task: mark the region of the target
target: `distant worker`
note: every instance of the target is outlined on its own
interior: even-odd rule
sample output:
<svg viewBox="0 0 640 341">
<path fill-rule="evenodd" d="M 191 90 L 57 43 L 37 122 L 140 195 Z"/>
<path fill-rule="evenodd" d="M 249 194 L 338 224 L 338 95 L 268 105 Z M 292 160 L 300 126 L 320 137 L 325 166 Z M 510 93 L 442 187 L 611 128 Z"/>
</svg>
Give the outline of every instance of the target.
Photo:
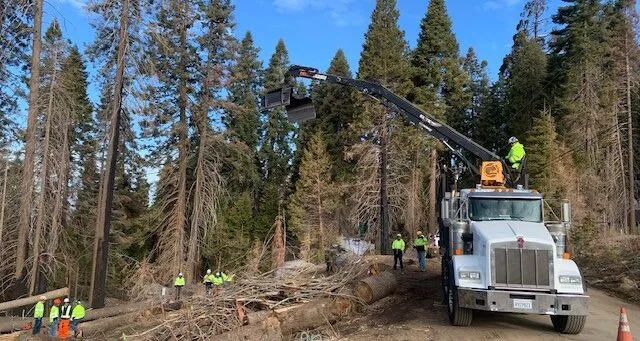
<svg viewBox="0 0 640 341">
<path fill-rule="evenodd" d="M 206 274 L 204 277 L 203 283 L 204 283 L 207 295 L 210 292 L 213 287 L 213 277 L 214 277 L 210 269 L 209 268 L 206 272 Z"/>
<path fill-rule="evenodd" d="M 176 278 L 174 282 L 175 294 L 175 300 L 179 300 L 182 287 L 184 287 L 185 283 L 185 279 L 182 272 L 180 272 Z"/>
<path fill-rule="evenodd" d="M 69 298 L 65 298 L 64 303 L 60 309 L 60 322 L 58 328 L 58 337 L 65 340 L 68 336 L 72 311 L 72 307 L 71 307 Z"/>
<path fill-rule="evenodd" d="M 53 304 L 50 310 L 49 319 L 50 326 L 49 327 L 49 335 L 54 338 L 57 334 L 60 315 L 59 314 L 59 306 L 61 302 L 59 298 L 56 298 L 53 302 Z"/>
<path fill-rule="evenodd" d="M 510 149 L 508 154 L 506 157 L 506 162 L 514 169 L 519 169 L 522 160 L 525 156 L 524 146 L 519 142 L 517 138 L 513 136 L 509 138 L 508 142 L 510 145 Z"/>
<path fill-rule="evenodd" d="M 395 240 L 394 240 L 392 244 L 392 248 L 394 256 L 394 264 L 393 269 L 396 270 L 398 262 L 399 262 L 400 268 L 403 269 L 403 255 L 405 248 L 405 243 L 400 233 L 398 233 Z"/>
<path fill-rule="evenodd" d="M 424 272 L 426 269 L 426 248 L 427 242 L 424 235 L 423 235 L 421 231 L 417 231 L 417 237 L 414 242 L 414 247 L 416 250 L 418 255 L 418 259 L 420 271 Z"/>
<path fill-rule="evenodd" d="M 42 325 L 42 320 L 44 316 L 45 307 L 43 303 L 47 300 L 45 296 L 41 296 L 38 301 L 35 305 L 34 310 L 34 322 L 32 332 L 33 335 L 38 335 L 40 332 Z"/>
<path fill-rule="evenodd" d="M 81 321 L 85 316 L 85 309 L 81 301 L 77 300 L 74 307 L 73 308 L 71 316 L 71 321 L 70 326 L 74 333 L 74 337 L 78 337 L 79 333 L 78 326 Z"/>
<path fill-rule="evenodd" d="M 233 279 L 234 275 L 227 275 L 224 270 L 221 270 L 221 274 L 223 282 L 223 286 L 227 286 L 231 284 L 229 283 L 233 281 Z"/>
<path fill-rule="evenodd" d="M 224 284 L 224 280 L 221 272 L 219 271 L 218 270 L 212 278 L 212 281 L 215 287 L 215 292 L 217 292 L 219 291 L 221 286 Z"/>
</svg>

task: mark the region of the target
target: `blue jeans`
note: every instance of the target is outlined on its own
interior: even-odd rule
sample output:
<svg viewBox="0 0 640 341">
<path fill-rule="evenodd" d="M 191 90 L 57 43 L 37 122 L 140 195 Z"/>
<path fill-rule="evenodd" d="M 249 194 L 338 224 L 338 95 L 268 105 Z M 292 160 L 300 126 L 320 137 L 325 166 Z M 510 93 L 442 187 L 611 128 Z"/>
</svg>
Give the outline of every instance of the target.
<svg viewBox="0 0 640 341">
<path fill-rule="evenodd" d="M 39 334 L 42 326 L 42 318 L 35 318 L 34 324 L 33 325 L 32 334 L 35 335 Z"/>
<path fill-rule="evenodd" d="M 418 253 L 418 257 L 419 267 L 421 271 L 427 270 L 426 269 L 426 251 L 417 251 Z"/>
<path fill-rule="evenodd" d="M 57 318 L 50 324 L 49 329 L 49 335 L 53 337 L 54 337 L 57 335 L 57 331 L 59 322 L 59 318 Z"/>
<path fill-rule="evenodd" d="M 77 333 L 78 330 L 77 327 L 81 320 L 82 319 L 72 319 L 70 322 L 70 328 L 75 332 L 73 333 Z"/>
</svg>

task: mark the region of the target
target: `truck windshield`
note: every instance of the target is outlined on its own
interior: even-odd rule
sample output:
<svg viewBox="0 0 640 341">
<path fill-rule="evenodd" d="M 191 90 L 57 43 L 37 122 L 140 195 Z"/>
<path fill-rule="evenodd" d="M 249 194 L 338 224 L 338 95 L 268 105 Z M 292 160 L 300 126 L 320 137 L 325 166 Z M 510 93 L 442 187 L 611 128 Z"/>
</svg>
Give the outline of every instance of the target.
<svg viewBox="0 0 640 341">
<path fill-rule="evenodd" d="M 475 198 L 470 198 L 469 205 L 469 219 L 476 221 L 501 220 L 514 220 L 532 222 L 542 222 L 542 201 L 538 199 L 511 199 Z"/>
</svg>

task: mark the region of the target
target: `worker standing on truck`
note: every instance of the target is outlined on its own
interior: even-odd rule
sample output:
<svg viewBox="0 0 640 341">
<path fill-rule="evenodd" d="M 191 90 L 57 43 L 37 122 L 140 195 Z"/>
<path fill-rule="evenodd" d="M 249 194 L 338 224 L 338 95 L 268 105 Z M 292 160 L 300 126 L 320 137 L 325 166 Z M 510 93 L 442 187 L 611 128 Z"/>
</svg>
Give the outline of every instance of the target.
<svg viewBox="0 0 640 341">
<path fill-rule="evenodd" d="M 77 337 L 79 333 L 78 330 L 78 326 L 80 322 L 85 316 L 85 309 L 81 301 L 77 300 L 76 299 L 75 305 L 73 308 L 71 316 L 71 321 L 70 326 L 74 333 L 74 337 Z"/>
<path fill-rule="evenodd" d="M 61 302 L 59 298 L 56 298 L 53 303 L 53 305 L 50 310 L 49 318 L 50 322 L 49 330 L 49 334 L 51 337 L 55 337 L 57 335 L 59 319 L 59 306 Z"/>
<path fill-rule="evenodd" d="M 396 270 L 397 266 L 398 261 L 399 262 L 400 268 L 403 269 L 403 255 L 405 248 L 405 243 L 400 233 L 398 233 L 395 240 L 394 240 L 392 244 L 392 248 L 394 256 L 394 264 L 393 269 Z"/>
<path fill-rule="evenodd" d="M 509 138 L 508 142 L 510 145 L 510 149 L 508 154 L 506 158 L 507 163 L 514 169 L 519 169 L 522 160 L 525 156 L 524 146 L 520 143 L 516 137 L 513 136 Z"/>
<path fill-rule="evenodd" d="M 426 248 L 427 242 L 424 235 L 423 235 L 421 231 L 417 231 L 417 237 L 414 242 L 414 248 L 416 249 L 418 256 L 419 267 L 421 272 L 424 272 L 426 269 Z"/>
<path fill-rule="evenodd" d="M 63 306 L 60 309 L 60 316 L 59 331 L 58 331 L 60 339 L 67 339 L 69 329 L 72 310 L 72 308 L 69 302 L 70 302 L 69 298 L 65 298 Z"/>
<path fill-rule="evenodd" d="M 174 282 L 175 294 L 175 300 L 179 300 L 180 298 L 180 293 L 183 286 L 184 288 L 185 282 L 185 278 L 183 277 L 183 273 L 180 272 L 176 278 Z"/>
<path fill-rule="evenodd" d="M 46 297 L 44 296 L 40 296 L 39 301 L 35 304 L 34 311 L 34 322 L 32 332 L 33 335 L 38 335 L 40 332 L 42 325 L 42 321 L 44 314 L 45 309 L 44 302 L 46 301 Z"/>
</svg>

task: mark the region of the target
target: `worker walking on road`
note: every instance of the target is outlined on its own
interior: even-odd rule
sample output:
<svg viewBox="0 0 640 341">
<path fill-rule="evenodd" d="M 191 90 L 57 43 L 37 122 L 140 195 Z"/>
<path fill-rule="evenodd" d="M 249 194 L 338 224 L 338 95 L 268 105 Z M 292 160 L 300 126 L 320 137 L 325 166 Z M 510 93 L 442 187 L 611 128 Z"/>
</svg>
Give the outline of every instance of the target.
<svg viewBox="0 0 640 341">
<path fill-rule="evenodd" d="M 77 300 L 74 307 L 73 308 L 71 316 L 71 321 L 70 326 L 74 333 L 74 337 L 78 337 L 79 333 L 78 325 L 85 316 L 85 309 L 81 301 Z"/>
<path fill-rule="evenodd" d="M 403 269 L 403 255 L 405 248 L 405 243 L 403 239 L 401 234 L 397 234 L 396 238 L 393 242 L 392 244 L 392 248 L 394 256 L 394 264 L 393 269 L 396 270 L 398 262 L 399 262 L 400 268 Z"/>
<path fill-rule="evenodd" d="M 42 320 L 44 316 L 45 307 L 43 303 L 47 300 L 45 296 L 40 296 L 39 301 L 35 304 L 34 311 L 34 320 L 32 332 L 33 335 L 38 335 L 40 332 L 42 325 Z"/>
<path fill-rule="evenodd" d="M 183 273 L 180 272 L 176 278 L 174 282 L 175 294 L 175 300 L 179 300 L 182 287 L 184 287 L 185 283 L 185 278 L 183 277 Z"/>
<path fill-rule="evenodd" d="M 519 142 L 517 138 L 513 136 L 509 138 L 508 142 L 510 145 L 510 149 L 508 154 L 505 159 L 510 166 L 514 169 L 519 169 L 522 159 L 525 157 L 526 153 L 523 145 Z"/>
<path fill-rule="evenodd" d="M 427 242 L 424 235 L 423 235 L 421 231 L 417 231 L 417 237 L 414 242 L 414 247 L 416 250 L 418 255 L 418 259 L 420 271 L 424 272 L 426 269 L 426 248 Z"/>
<path fill-rule="evenodd" d="M 50 310 L 49 319 L 50 324 L 49 328 L 49 335 L 54 338 L 57 334 L 59 321 L 59 306 L 61 303 L 60 299 L 56 298 L 53 303 L 53 305 Z"/>
<path fill-rule="evenodd" d="M 209 268 L 206 272 L 206 274 L 204 277 L 203 283 L 204 283 L 206 291 L 206 292 L 208 295 L 213 287 L 213 279 L 214 277 Z"/>
<path fill-rule="evenodd" d="M 60 321 L 59 325 L 58 336 L 62 339 L 67 339 L 69 331 L 72 308 L 69 302 L 70 302 L 69 298 L 65 298 L 63 306 L 60 309 Z"/>
</svg>

